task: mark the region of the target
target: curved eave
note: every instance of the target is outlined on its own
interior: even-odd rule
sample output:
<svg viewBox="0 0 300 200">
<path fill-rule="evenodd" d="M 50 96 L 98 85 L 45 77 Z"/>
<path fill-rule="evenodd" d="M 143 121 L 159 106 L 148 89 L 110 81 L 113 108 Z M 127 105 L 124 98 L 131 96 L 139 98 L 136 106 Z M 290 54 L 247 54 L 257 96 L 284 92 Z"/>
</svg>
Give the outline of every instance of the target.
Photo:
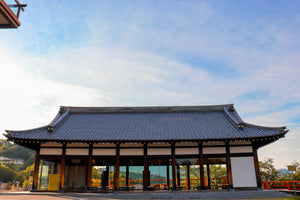
<svg viewBox="0 0 300 200">
<path fill-rule="evenodd" d="M 44 126 L 32 129 L 22 130 L 5 130 L 6 134 L 3 134 L 4 136 L 9 137 L 13 137 L 13 135 L 18 135 L 23 134 L 30 133 L 43 129 L 47 128 L 49 126 L 45 125 L 47 126 Z"/>
<path fill-rule="evenodd" d="M 274 142 L 284 137 L 288 130 L 285 131 L 275 135 L 262 137 L 258 137 L 238 138 L 218 138 L 212 139 L 214 138 L 208 139 L 181 139 L 171 140 L 173 139 L 167 140 L 113 140 L 96 140 L 98 141 L 92 140 L 74 140 L 62 139 L 64 140 L 58 139 L 37 139 L 19 138 L 13 137 L 7 134 L 5 136 L 11 141 L 22 146 L 24 146 L 31 149 L 36 150 L 41 146 L 39 145 L 44 143 L 51 142 L 55 142 L 63 144 L 74 143 L 85 143 L 89 144 L 104 143 L 139 143 L 146 143 L 165 142 L 169 143 L 184 142 L 196 142 L 200 143 L 207 142 L 223 142 L 246 141 L 251 141 L 254 147 L 257 149 L 266 145 Z"/>
<path fill-rule="evenodd" d="M 275 130 L 279 130 L 281 133 L 281 131 L 285 131 L 286 127 L 287 126 L 278 127 L 274 127 L 264 126 L 256 125 L 249 123 L 243 122 L 244 125 L 248 127 L 257 128 L 264 129 Z"/>
</svg>

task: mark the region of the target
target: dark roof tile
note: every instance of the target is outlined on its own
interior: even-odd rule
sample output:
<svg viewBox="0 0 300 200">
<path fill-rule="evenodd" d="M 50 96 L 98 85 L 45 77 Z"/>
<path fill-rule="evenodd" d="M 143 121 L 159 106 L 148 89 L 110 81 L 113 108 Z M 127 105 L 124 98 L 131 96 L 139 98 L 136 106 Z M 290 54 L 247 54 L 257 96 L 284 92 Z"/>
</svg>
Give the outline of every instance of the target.
<svg viewBox="0 0 300 200">
<path fill-rule="evenodd" d="M 286 133 L 285 127 L 272 128 L 253 125 L 243 122 L 231 104 L 226 105 L 210 106 L 185 106 L 163 107 L 91 107 L 87 108 L 83 107 L 61 107 L 60 111 L 54 120 L 47 126 L 31 130 L 17 131 L 7 131 L 6 137 L 15 140 L 20 139 L 43 140 L 58 140 L 81 141 L 162 141 L 185 140 L 211 140 L 267 137 L 276 136 Z M 48 131 L 47 127 L 52 127 L 54 131 Z M 242 129 L 239 128 L 239 124 L 243 125 Z"/>
</svg>

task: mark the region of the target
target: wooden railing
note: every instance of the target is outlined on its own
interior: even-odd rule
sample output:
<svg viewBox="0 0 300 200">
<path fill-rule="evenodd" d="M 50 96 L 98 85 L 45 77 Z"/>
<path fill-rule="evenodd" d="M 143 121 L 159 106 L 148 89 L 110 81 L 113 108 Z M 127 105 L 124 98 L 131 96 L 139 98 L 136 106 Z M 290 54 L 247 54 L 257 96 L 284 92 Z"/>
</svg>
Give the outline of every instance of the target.
<svg viewBox="0 0 300 200">
<path fill-rule="evenodd" d="M 151 179 L 151 184 L 149 185 L 155 187 L 155 189 L 163 189 L 167 188 L 167 179 Z M 142 188 L 143 183 L 143 179 L 136 179 L 132 180 L 128 180 L 128 185 L 131 186 L 136 186 L 137 188 L 141 187 Z M 219 185 L 219 184 L 223 185 L 227 185 L 227 178 L 211 178 L 212 183 L 215 182 L 215 185 Z M 96 187 L 101 186 L 101 179 L 92 179 L 92 187 Z M 126 180 L 122 179 L 120 181 L 119 179 L 120 187 L 122 187 L 126 186 Z M 108 188 L 112 189 L 114 182 L 113 184 L 113 180 L 109 180 L 108 184 Z M 188 180 L 186 179 L 181 179 L 181 181 L 185 182 L 185 188 L 188 188 Z M 190 183 L 192 183 L 194 181 L 201 181 L 198 179 L 190 179 Z M 205 181 L 204 185 L 207 187 L 208 186 L 207 179 L 203 180 Z M 172 184 L 172 179 L 170 179 L 170 187 Z"/>
<path fill-rule="evenodd" d="M 263 188 L 263 189 L 270 190 L 281 190 L 283 189 L 294 190 L 294 185 L 295 183 L 295 188 L 296 190 L 300 190 L 300 181 L 270 181 L 266 182 L 262 182 Z"/>
</svg>

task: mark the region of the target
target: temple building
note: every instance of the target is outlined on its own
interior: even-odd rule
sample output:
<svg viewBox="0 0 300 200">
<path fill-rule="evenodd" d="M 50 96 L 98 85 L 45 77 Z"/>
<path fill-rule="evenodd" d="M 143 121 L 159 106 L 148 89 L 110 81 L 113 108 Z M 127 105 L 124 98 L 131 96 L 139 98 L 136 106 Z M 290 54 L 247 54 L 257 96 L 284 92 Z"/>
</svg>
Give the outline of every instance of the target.
<svg viewBox="0 0 300 200">
<path fill-rule="evenodd" d="M 6 130 L 5 136 L 11 141 L 19 145 L 35 150 L 36 154 L 33 184 L 33 191 L 87 191 L 94 192 L 109 191 L 164 190 L 205 190 L 256 189 L 261 188 L 261 181 L 258 163 L 257 150 L 262 147 L 284 137 L 288 130 L 284 127 L 267 127 L 250 124 L 243 121 L 234 108 L 233 103 L 224 105 L 202 106 L 172 106 L 150 107 L 68 107 L 62 106 L 54 119 L 49 125 L 34 129 L 19 131 Z"/>
</svg>

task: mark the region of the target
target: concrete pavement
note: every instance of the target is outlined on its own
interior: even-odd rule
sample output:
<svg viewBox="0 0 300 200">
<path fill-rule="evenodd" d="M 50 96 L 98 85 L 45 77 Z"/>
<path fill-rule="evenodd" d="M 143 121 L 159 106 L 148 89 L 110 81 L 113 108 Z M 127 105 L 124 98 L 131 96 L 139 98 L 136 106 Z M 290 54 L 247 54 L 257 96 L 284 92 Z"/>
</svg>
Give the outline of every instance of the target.
<svg viewBox="0 0 300 200">
<path fill-rule="evenodd" d="M 103 200 L 132 199 L 175 199 L 179 200 L 184 199 L 246 199 L 261 198 L 284 199 L 282 198 L 287 197 L 292 196 L 278 191 L 262 191 L 257 190 L 253 191 L 224 191 L 212 192 L 208 191 L 204 192 L 142 192 L 128 193 L 124 192 L 102 193 L 68 193 L 34 192 L 4 192 L 0 193 L 0 200 Z"/>
</svg>

